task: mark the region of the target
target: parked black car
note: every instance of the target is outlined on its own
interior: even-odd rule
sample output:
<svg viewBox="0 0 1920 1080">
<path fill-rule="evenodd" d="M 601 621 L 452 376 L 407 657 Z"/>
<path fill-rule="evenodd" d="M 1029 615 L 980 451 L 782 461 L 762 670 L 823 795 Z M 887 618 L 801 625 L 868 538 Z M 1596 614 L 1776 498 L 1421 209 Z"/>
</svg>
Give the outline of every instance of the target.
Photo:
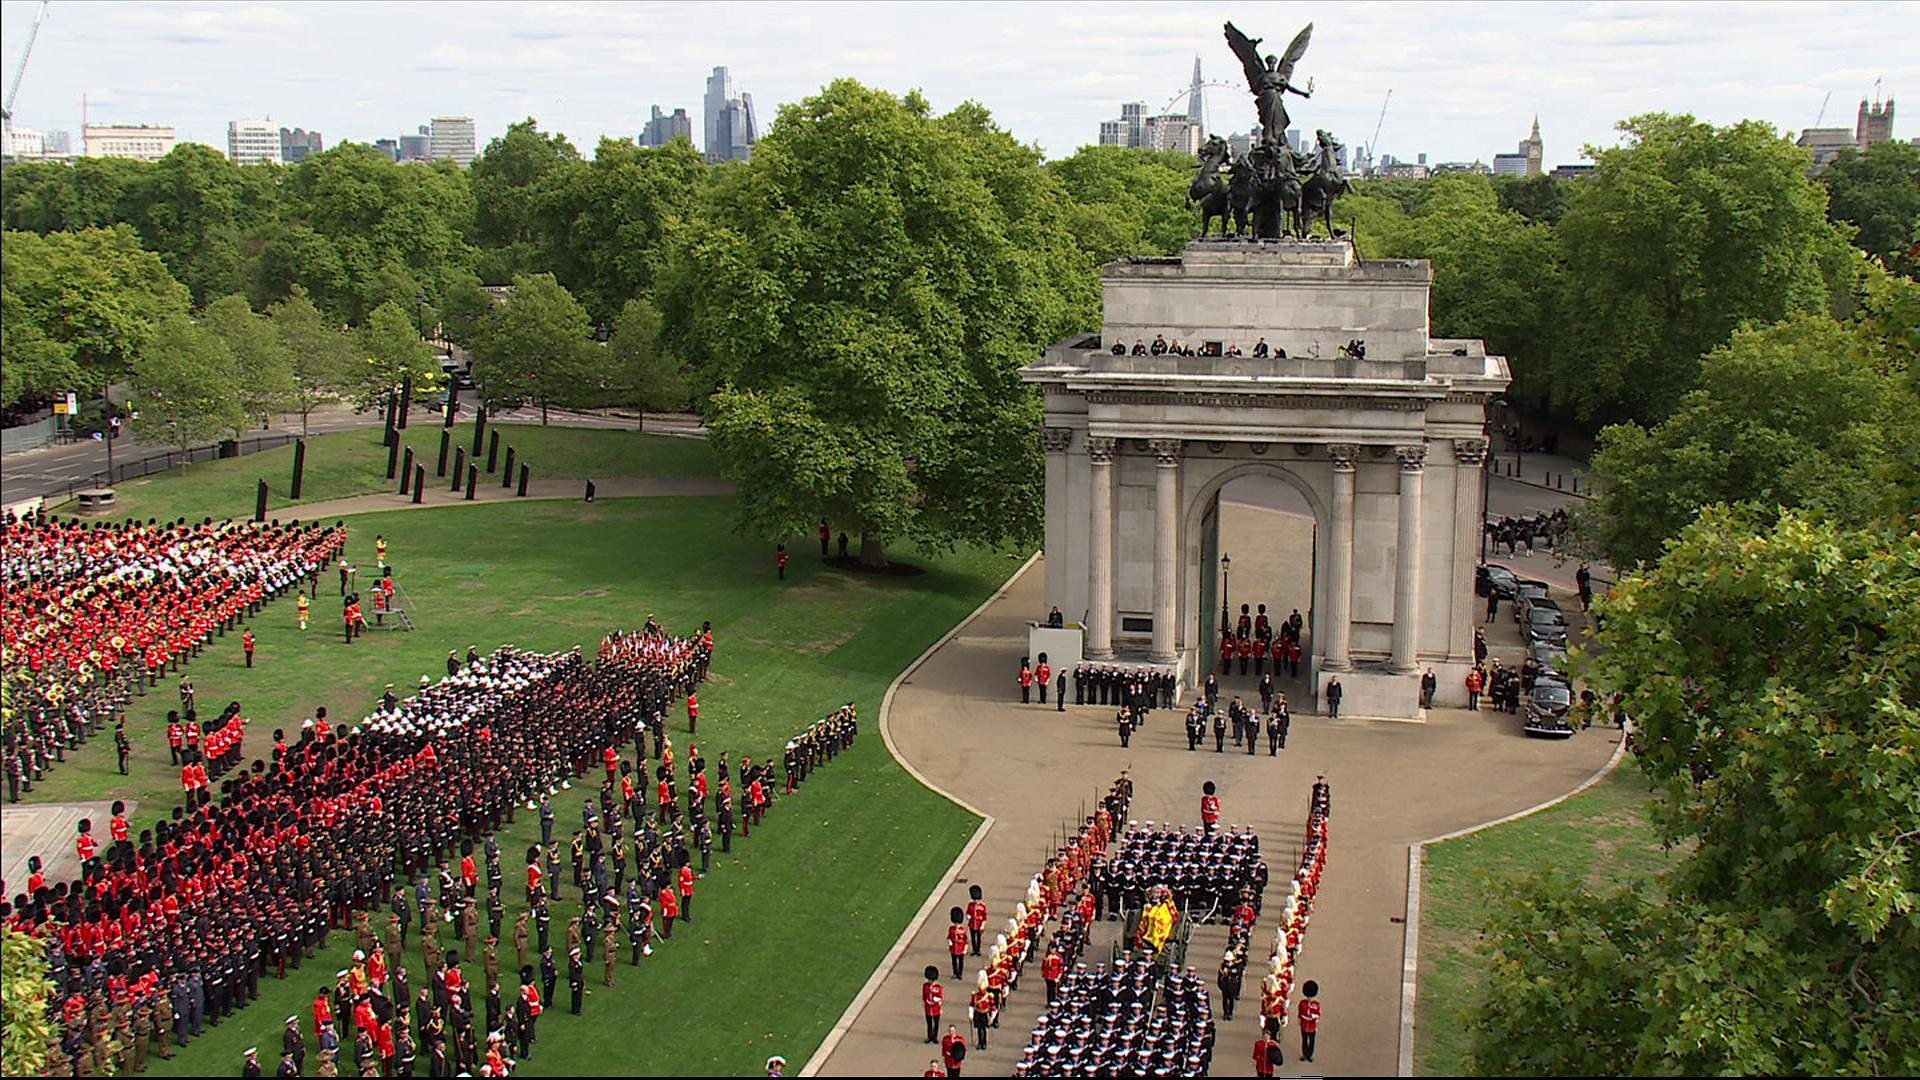
<svg viewBox="0 0 1920 1080">
<path fill-rule="evenodd" d="M 1519 579 L 1515 573 L 1507 567 L 1491 564 L 1481 564 L 1476 571 L 1475 591 L 1477 596 L 1486 597 L 1491 593 L 1504 601 L 1511 601 L 1514 597 L 1514 591 Z"/>
<path fill-rule="evenodd" d="M 1531 610 L 1522 626 L 1523 634 L 1530 648 L 1537 643 L 1556 645 L 1563 648 L 1568 644 L 1567 627 L 1564 617 L 1558 610 L 1537 606 Z"/>
<path fill-rule="evenodd" d="M 1573 699 L 1571 686 L 1557 679 L 1544 679 L 1536 683 L 1527 703 L 1522 728 L 1528 735 L 1556 738 L 1566 738 L 1574 734 L 1569 714 Z"/>
</svg>

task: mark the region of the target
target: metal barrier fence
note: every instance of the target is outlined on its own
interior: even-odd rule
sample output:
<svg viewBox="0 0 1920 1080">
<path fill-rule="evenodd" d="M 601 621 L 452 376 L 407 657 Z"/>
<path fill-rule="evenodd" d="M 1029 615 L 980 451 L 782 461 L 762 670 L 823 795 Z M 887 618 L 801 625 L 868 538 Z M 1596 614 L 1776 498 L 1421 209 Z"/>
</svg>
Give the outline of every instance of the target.
<svg viewBox="0 0 1920 1080">
<path fill-rule="evenodd" d="M 92 488 L 107 487 L 133 479 L 169 470 L 183 465 L 246 455 L 289 445 L 301 438 L 297 433 L 283 433 L 236 440 L 222 440 L 216 443 L 147 455 L 130 462 L 116 462 L 110 470 L 98 470 L 85 479 L 68 482 L 65 496 L 48 495 L 44 504 L 48 509 L 75 499 L 79 491 Z"/>
</svg>

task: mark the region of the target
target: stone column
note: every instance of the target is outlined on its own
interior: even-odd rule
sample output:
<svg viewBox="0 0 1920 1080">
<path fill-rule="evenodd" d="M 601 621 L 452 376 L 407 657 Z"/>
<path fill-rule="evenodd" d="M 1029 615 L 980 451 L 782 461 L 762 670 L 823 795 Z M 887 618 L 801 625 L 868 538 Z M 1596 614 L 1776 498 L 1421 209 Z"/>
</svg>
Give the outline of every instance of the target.
<svg viewBox="0 0 1920 1080">
<path fill-rule="evenodd" d="M 1447 642 L 1449 657 L 1455 659 L 1472 656 L 1472 633 L 1477 621 L 1476 598 L 1472 592 L 1474 568 L 1478 561 L 1484 526 L 1485 464 L 1489 445 L 1482 439 L 1457 439 L 1452 442 L 1457 461 L 1454 476 L 1454 545 L 1452 561 L 1453 573 L 1449 586 L 1451 598 Z"/>
<path fill-rule="evenodd" d="M 1421 524 L 1425 450 L 1424 445 L 1396 448 L 1399 465 L 1398 528 L 1394 606 L 1394 620 L 1391 637 L 1391 667 L 1396 672 L 1413 672 L 1417 666 L 1417 656 L 1422 533 Z"/>
<path fill-rule="evenodd" d="M 1086 656 L 1092 660 L 1112 660 L 1113 604 L 1114 453 L 1115 439 L 1090 436 L 1084 439 L 1090 463 L 1091 489 L 1089 532 L 1089 599 L 1086 637 Z"/>
<path fill-rule="evenodd" d="M 1051 566 L 1058 566 L 1067 561 L 1072 542 L 1081 526 L 1071 523 L 1068 517 L 1069 466 L 1067 454 L 1073 433 L 1069 428 L 1048 426 L 1041 429 L 1041 436 L 1045 465 L 1045 503 L 1043 527 L 1044 548 Z M 1077 590 L 1077 583 L 1072 588 L 1050 569 L 1046 576 L 1046 600 L 1051 605 L 1058 605 L 1064 612 L 1074 608 L 1070 598 Z"/>
<path fill-rule="evenodd" d="M 1179 521 L 1178 485 L 1182 448 L 1181 440 L 1155 440 L 1150 443 L 1156 459 L 1155 533 L 1153 590 L 1153 622 L 1150 658 L 1153 663 L 1168 664 L 1175 662 L 1176 589 Z"/>
<path fill-rule="evenodd" d="M 1316 625 L 1316 633 L 1325 634 L 1321 648 L 1325 667 L 1331 670 L 1344 670 L 1350 667 L 1350 638 L 1354 529 L 1355 466 L 1358 447 L 1350 444 L 1335 444 L 1328 447 L 1333 472 L 1332 497 L 1328 534 L 1327 611 L 1324 629 Z"/>
</svg>

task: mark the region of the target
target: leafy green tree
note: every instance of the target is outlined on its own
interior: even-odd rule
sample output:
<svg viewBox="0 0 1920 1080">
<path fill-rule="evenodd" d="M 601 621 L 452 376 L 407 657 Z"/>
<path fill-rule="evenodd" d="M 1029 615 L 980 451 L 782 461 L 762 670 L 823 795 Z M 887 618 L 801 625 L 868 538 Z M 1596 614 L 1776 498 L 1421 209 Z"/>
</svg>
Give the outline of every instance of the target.
<svg viewBox="0 0 1920 1080">
<path fill-rule="evenodd" d="M 490 410 L 511 408 L 527 402 L 539 403 L 542 423 L 547 423 L 549 406 L 576 403 L 598 380 L 603 351 L 593 342 L 594 329 L 586 311 L 551 274 L 516 276 L 512 293 L 480 326 L 473 345 L 475 386 Z"/>
<path fill-rule="evenodd" d="M 680 363 L 663 348 L 660 340 L 661 318 L 658 311 L 645 299 L 629 300 L 614 324 L 608 346 L 609 380 L 639 408 L 644 411 L 680 411 L 687 407 L 691 399 L 691 390 Z"/>
<path fill-rule="evenodd" d="M 48 1050 L 59 1038 L 51 1020 L 53 996 L 60 989 L 51 978 L 45 941 L 11 926 L 0 927 L 0 1004 L 0 1026 L 4 1032 L 4 1058 L 9 1074 L 21 1076 L 43 1076 L 48 1066 Z"/>
<path fill-rule="evenodd" d="M 45 233 L 109 227 L 125 221 L 125 194 L 153 165 L 126 159 L 82 157 L 69 164 L 30 162 L 10 166 L 0 173 L 0 217 L 6 229 Z"/>
<path fill-rule="evenodd" d="M 248 425 L 295 406 L 299 398 L 292 357 L 278 331 L 265 315 L 255 313 L 244 296 L 230 295 L 214 301 L 203 313 L 202 325 L 224 344 L 234 359 L 234 380 L 238 405 Z M 235 437 L 241 433 L 236 426 Z"/>
<path fill-rule="evenodd" d="M 126 226 L 52 234 L 8 233 L 4 235 L 5 259 L 0 261 L 0 276 L 5 292 L 5 400 L 9 405 L 27 395 L 48 395 L 74 390 L 90 397 L 126 374 L 143 354 L 159 321 L 187 313 L 188 294 L 155 255 L 142 249 L 133 230 Z"/>
<path fill-rule="evenodd" d="M 1698 380 L 1700 360 L 1746 322 L 1775 322 L 1791 313 L 1824 311 L 1850 271 L 1844 240 L 1825 217 L 1821 190 L 1805 175 L 1805 154 L 1764 123 L 1748 121 L 1720 129 L 1685 116 L 1649 114 L 1624 122 L 1625 146 L 1589 149 L 1597 169 L 1572 187 L 1569 204 L 1558 228 L 1567 280 L 1562 347 L 1555 349 L 1552 388 L 1554 406 L 1587 423 L 1627 419 L 1654 422 L 1671 412 Z"/>
<path fill-rule="evenodd" d="M 212 147 L 196 143 L 181 143 L 151 167 L 135 174 L 119 202 L 122 218 L 135 226 L 147 248 L 159 254 L 175 277 L 188 287 L 197 305 L 239 287 L 242 261 L 239 240 L 242 230 L 262 224 L 274 207 L 253 202 L 251 189 L 241 178 L 242 169 Z M 271 170 L 271 166 L 259 166 L 256 171 Z"/>
<path fill-rule="evenodd" d="M 129 404 L 136 414 L 135 426 L 144 437 L 173 444 L 183 451 L 241 427 L 246 421 L 235 358 L 222 339 L 211 330 L 182 315 L 170 315 L 158 322 L 148 346 L 131 372 L 134 398 Z"/>
<path fill-rule="evenodd" d="M 1828 215 L 1833 220 L 1855 228 L 1855 243 L 1889 268 L 1911 276 L 1920 268 L 1920 149 L 1909 143 L 1890 140 L 1870 146 L 1864 153 L 1846 147 L 1818 176 L 1829 193 Z"/>
<path fill-rule="evenodd" d="M 1684 854 L 1656 886 L 1593 896 L 1572 880 L 1533 879 L 1508 892 L 1488 931 L 1493 967 L 1486 995 L 1470 1013 L 1476 1071 L 1492 1075 L 1914 1075 L 1920 1060 L 1920 889 L 1915 869 L 1920 826 L 1920 535 L 1908 515 L 1854 530 L 1789 511 L 1765 519 L 1714 507 L 1685 529 L 1655 569 L 1623 579 L 1600 605 L 1605 617 L 1591 674 L 1598 685 L 1619 690 L 1633 719 L 1636 764 L 1653 786 L 1652 822 L 1659 836 Z"/>
<path fill-rule="evenodd" d="M 365 145 L 344 142 L 291 168 L 283 188 L 283 221 L 290 226 L 302 226 L 326 240 L 348 287 L 339 293 L 309 277 L 297 276 L 297 263 L 282 255 L 278 276 L 304 284 L 324 311 L 343 321 L 362 325 L 372 311 L 387 302 L 412 306 L 419 291 L 437 299 L 443 282 L 472 269 L 475 254 L 468 240 L 474 221 L 474 197 L 466 174 L 450 161 L 401 165 Z M 255 295 L 255 300 L 277 301 L 278 295 Z"/>
<path fill-rule="evenodd" d="M 1404 220 L 1386 242 L 1389 256 L 1426 258 L 1432 263 L 1431 324 L 1434 336 L 1445 338 L 1484 338 L 1490 351 L 1509 356 L 1516 375 L 1512 395 L 1526 402 L 1543 402 L 1548 394 L 1547 372 L 1556 341 L 1557 312 L 1562 278 L 1552 229 L 1502 207 L 1502 198 L 1489 178 L 1470 174 L 1448 174 L 1427 181 L 1425 194 L 1411 217 Z"/>
<path fill-rule="evenodd" d="M 505 282 L 515 273 L 545 269 L 535 193 L 542 179 L 558 167 L 581 160 L 578 152 L 563 135 L 542 133 L 532 117 L 510 125 L 504 134 L 492 140 L 466 171 L 475 202 L 474 235 L 483 253 L 483 277 Z"/>
<path fill-rule="evenodd" d="M 1568 183 L 1544 173 L 1530 178 L 1500 177 L 1495 180 L 1495 188 L 1499 196 L 1501 208 L 1518 214 L 1532 222 L 1551 226 L 1559 222 L 1565 211 L 1568 199 Z"/>
<path fill-rule="evenodd" d="M 430 399 L 442 374 L 432 350 L 420 336 L 412 310 L 389 300 L 376 308 L 359 332 L 359 347 L 363 358 L 352 381 L 355 399 L 361 409 L 381 408 L 392 389 L 400 386 L 411 375 L 415 400 Z"/>
<path fill-rule="evenodd" d="M 694 214 L 712 172 L 688 143 L 679 139 L 662 148 L 640 148 L 630 140 L 602 139 L 592 161 L 562 160 L 544 174 L 530 195 L 543 246 L 540 262 L 584 305 L 596 324 L 612 322 L 628 300 L 651 296 L 670 233 Z"/>
<path fill-rule="evenodd" d="M 463 347 L 471 347 L 476 338 L 480 325 L 493 311 L 495 303 L 491 295 L 484 290 L 477 275 L 467 274 L 449 281 L 440 308 L 443 329 L 449 340 Z"/>
<path fill-rule="evenodd" d="M 1902 294 L 1920 294 L 1910 279 L 1892 279 L 1855 320 L 1842 324 L 1823 314 L 1800 314 L 1768 327 L 1741 330 L 1702 362 L 1700 386 L 1686 395 L 1672 415 L 1650 429 L 1629 423 L 1605 428 L 1592 468 L 1599 496 L 1576 514 L 1580 532 L 1615 566 L 1628 567 L 1657 560 L 1664 545 L 1712 503 L 1751 503 L 1761 515 L 1779 507 L 1807 508 L 1841 523 L 1858 524 L 1878 510 L 1887 467 L 1903 426 L 1920 407 L 1910 376 L 1912 348 L 1886 335 L 1884 315 Z"/>
<path fill-rule="evenodd" d="M 1197 234 L 1198 216 L 1185 205 L 1185 195 L 1198 167 L 1195 159 L 1187 154 L 1110 146 L 1084 146 L 1070 156 L 1047 164 L 1047 170 L 1058 178 L 1070 201 L 1066 224 L 1093 268 L 1127 255 L 1169 255 L 1178 253 Z"/>
<path fill-rule="evenodd" d="M 1084 255 L 1068 232 L 1058 181 L 1043 168 L 1038 153 L 997 128 L 977 104 L 934 118 L 920 102 L 839 80 L 811 98 L 785 108 L 747 166 L 723 170 L 705 218 L 676 233 L 673 257 L 658 291 L 666 338 L 686 353 L 703 385 L 717 387 L 704 408 L 716 449 L 741 491 L 741 524 L 773 539 L 804 531 L 823 516 L 848 523 L 861 535 L 861 560 L 882 564 L 888 540 L 911 537 L 925 543 L 1031 541 L 1040 526 L 1039 401 L 1017 374 L 1042 346 L 1091 321 L 1097 292 Z"/>
<path fill-rule="evenodd" d="M 288 298 L 268 309 L 271 325 L 289 362 L 292 382 L 291 406 L 301 416 L 303 436 L 307 435 L 311 413 L 325 403 L 335 400 L 350 387 L 355 349 L 353 337 L 338 325 L 330 324 L 301 289 L 296 285 Z"/>
</svg>

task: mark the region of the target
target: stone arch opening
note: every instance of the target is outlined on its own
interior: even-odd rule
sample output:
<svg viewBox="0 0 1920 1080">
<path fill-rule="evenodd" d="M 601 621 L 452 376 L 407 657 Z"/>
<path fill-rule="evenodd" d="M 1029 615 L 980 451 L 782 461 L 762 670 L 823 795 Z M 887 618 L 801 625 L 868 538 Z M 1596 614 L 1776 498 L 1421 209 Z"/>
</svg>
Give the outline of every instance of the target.
<svg viewBox="0 0 1920 1080">
<path fill-rule="evenodd" d="M 1324 611 L 1325 567 L 1319 556 L 1329 514 L 1320 492 L 1284 461 L 1251 460 L 1232 464 L 1193 484 L 1185 501 L 1183 527 L 1184 544 L 1180 601 L 1181 642 L 1194 683 L 1203 683 L 1209 671 L 1221 674 L 1221 625 L 1235 627 L 1243 602 L 1255 615 L 1259 603 L 1266 603 L 1278 637 L 1278 625 L 1297 607 L 1304 619 L 1298 679 L 1281 670 L 1275 684 L 1299 706 L 1312 699 L 1315 683 L 1315 616 Z M 1230 673 L 1220 675 L 1224 689 L 1249 693 L 1257 683 L 1252 662 L 1243 667 L 1236 659 Z M 1222 554 L 1233 560 L 1223 574 Z"/>
</svg>

